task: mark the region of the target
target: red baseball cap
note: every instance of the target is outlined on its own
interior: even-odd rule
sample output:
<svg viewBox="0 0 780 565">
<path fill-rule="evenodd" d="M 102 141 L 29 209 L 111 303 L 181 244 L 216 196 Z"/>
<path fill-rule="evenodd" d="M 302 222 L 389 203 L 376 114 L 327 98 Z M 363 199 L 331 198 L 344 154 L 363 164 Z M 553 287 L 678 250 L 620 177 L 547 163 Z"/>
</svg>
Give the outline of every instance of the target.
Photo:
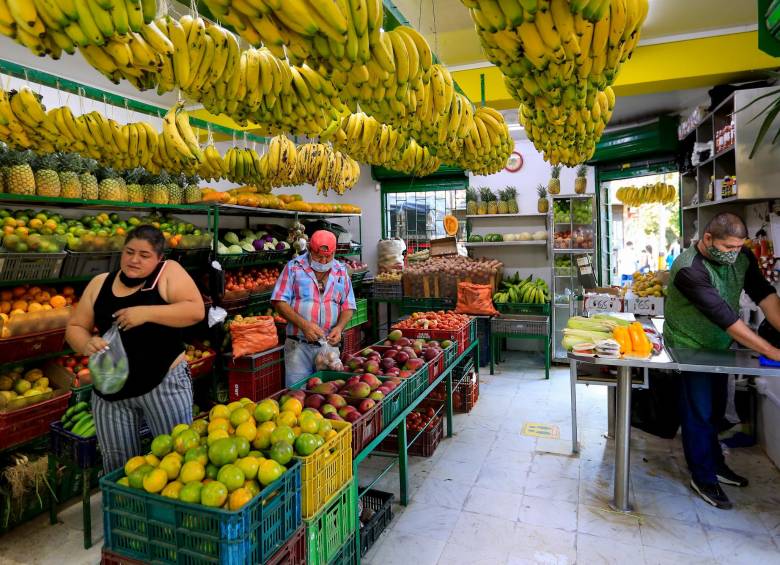
<svg viewBox="0 0 780 565">
<path fill-rule="evenodd" d="M 337 244 L 337 240 L 335 236 L 332 232 L 325 230 L 319 230 L 312 235 L 309 246 L 311 250 L 329 257 L 335 254 Z"/>
</svg>

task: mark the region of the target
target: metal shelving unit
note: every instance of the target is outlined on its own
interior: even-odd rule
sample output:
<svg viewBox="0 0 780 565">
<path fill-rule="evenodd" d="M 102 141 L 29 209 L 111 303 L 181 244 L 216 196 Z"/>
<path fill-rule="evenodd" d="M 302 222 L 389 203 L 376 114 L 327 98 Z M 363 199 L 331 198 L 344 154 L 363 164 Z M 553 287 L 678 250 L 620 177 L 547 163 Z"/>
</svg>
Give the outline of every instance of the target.
<svg viewBox="0 0 780 565">
<path fill-rule="evenodd" d="M 577 302 L 570 297 L 581 294 L 583 290 L 579 280 L 576 262 L 579 256 L 590 255 L 593 263 L 593 256 L 597 251 L 593 248 L 555 248 L 555 233 L 565 231 L 573 233 L 576 229 L 591 230 L 593 245 L 598 248 L 597 237 L 595 193 L 583 195 L 551 195 L 552 203 L 549 214 L 549 223 L 551 230 L 549 241 L 549 254 L 552 258 L 551 267 L 553 275 L 551 288 L 552 298 L 552 337 L 553 341 L 552 356 L 554 361 L 565 362 L 567 353 L 561 344 L 563 330 L 572 314 L 572 304 Z M 572 206 L 590 206 L 590 223 L 575 222 Z M 569 221 L 555 223 L 554 212 L 557 202 L 561 206 L 567 206 L 569 211 Z M 565 261 L 568 266 L 560 266 Z M 571 244 L 575 244 L 572 237 Z"/>
</svg>

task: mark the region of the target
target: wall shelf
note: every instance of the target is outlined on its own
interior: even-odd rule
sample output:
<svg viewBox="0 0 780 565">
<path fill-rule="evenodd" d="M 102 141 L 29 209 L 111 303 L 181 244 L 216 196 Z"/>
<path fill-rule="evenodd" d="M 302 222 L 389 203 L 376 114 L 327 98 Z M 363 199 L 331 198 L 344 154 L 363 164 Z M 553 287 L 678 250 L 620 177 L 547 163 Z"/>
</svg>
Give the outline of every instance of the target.
<svg viewBox="0 0 780 565">
<path fill-rule="evenodd" d="M 534 246 L 547 245 L 547 239 L 543 240 L 515 241 L 487 242 L 466 242 L 465 247 L 484 247 L 507 246 Z"/>
</svg>

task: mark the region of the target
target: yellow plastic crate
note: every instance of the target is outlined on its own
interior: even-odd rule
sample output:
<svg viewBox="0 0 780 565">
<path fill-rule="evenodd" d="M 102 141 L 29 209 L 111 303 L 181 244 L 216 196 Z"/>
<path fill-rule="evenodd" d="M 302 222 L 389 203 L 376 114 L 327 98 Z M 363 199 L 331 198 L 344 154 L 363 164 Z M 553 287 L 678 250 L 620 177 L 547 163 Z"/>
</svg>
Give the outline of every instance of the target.
<svg viewBox="0 0 780 565">
<path fill-rule="evenodd" d="M 328 441 L 312 455 L 305 457 L 295 456 L 302 462 L 301 479 L 301 490 L 302 496 L 301 505 L 303 519 L 310 519 L 332 499 L 353 477 L 352 458 L 352 425 L 347 422 L 332 421 L 333 429 L 338 432 L 337 436 Z"/>
</svg>

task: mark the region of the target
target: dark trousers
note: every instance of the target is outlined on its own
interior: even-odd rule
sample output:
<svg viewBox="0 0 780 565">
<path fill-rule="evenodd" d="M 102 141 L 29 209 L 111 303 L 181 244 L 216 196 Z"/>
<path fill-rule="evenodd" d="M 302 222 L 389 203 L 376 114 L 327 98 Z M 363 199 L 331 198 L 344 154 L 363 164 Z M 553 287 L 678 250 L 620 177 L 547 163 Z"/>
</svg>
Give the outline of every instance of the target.
<svg viewBox="0 0 780 565">
<path fill-rule="evenodd" d="M 686 459 L 692 477 L 698 484 L 717 484 L 716 473 L 719 467 L 724 464 L 723 454 L 718 440 L 718 429 L 726 410 L 728 375 L 688 372 L 681 372 L 680 412 L 683 446 Z"/>
</svg>

